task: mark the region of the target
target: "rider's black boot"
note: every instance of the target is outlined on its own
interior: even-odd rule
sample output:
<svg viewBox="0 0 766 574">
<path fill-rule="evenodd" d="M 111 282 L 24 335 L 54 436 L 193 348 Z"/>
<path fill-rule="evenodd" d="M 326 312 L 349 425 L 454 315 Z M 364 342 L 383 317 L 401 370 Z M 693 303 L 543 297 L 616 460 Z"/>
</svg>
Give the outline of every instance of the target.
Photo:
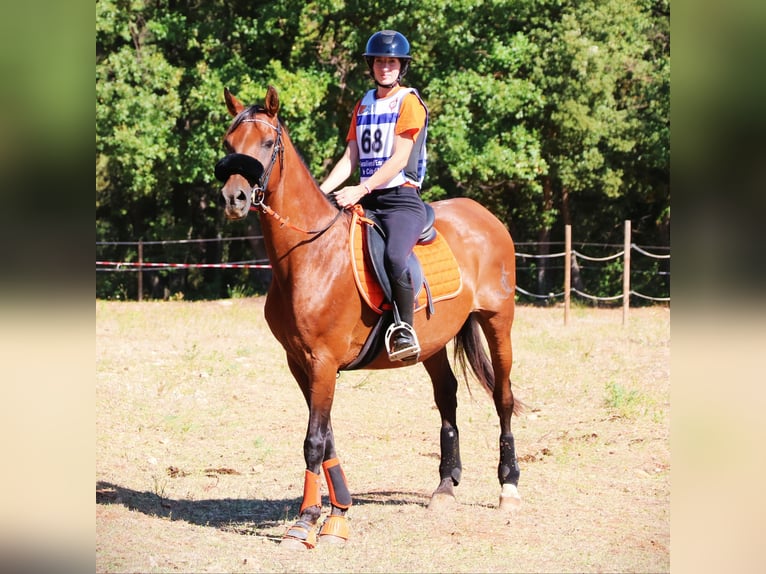
<svg viewBox="0 0 766 574">
<path fill-rule="evenodd" d="M 389 351 L 390 360 L 411 361 L 417 360 L 420 353 L 420 346 L 413 327 L 414 303 L 414 292 L 408 270 L 392 283 L 392 297 L 398 311 L 402 323 L 397 325 L 391 336 Z"/>
</svg>

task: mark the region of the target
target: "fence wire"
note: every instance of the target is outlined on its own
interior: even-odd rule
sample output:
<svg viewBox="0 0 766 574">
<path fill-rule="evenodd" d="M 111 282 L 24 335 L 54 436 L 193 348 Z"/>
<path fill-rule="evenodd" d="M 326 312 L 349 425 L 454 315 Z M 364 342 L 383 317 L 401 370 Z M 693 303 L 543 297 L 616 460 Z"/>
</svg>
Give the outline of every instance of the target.
<svg viewBox="0 0 766 574">
<path fill-rule="evenodd" d="M 96 260 L 96 272 L 135 272 L 157 270 L 198 269 L 271 269 L 268 260 L 252 260 L 223 263 L 177 263 L 161 262 Z M 144 246 L 185 244 L 249 240 L 263 240 L 261 235 L 227 238 L 219 238 L 129 242 L 96 242 L 96 246 Z M 592 262 L 608 262 L 625 256 L 625 249 L 604 257 L 594 257 L 572 249 L 571 254 L 574 258 Z M 572 287 L 570 292 L 587 300 L 609 302 L 624 298 L 624 293 L 612 296 L 597 296 Z M 515 288 L 516 292 L 528 297 L 545 300 L 563 297 L 565 292 L 541 294 L 532 292 L 517 285 Z M 517 252 L 515 257 L 523 259 L 553 259 L 566 256 L 566 250 L 557 253 L 539 254 Z M 630 249 L 644 256 L 660 260 L 670 260 L 670 254 L 659 254 L 650 252 L 631 242 Z M 654 302 L 670 302 L 670 297 L 653 297 L 630 289 L 629 295 Z"/>
<path fill-rule="evenodd" d="M 576 250 L 572 249 L 571 253 L 574 258 L 594 262 L 605 262 L 618 259 L 625 256 L 625 250 L 623 249 L 614 254 L 602 257 L 596 257 L 587 255 Z M 606 302 L 619 300 L 624 298 L 624 293 L 612 296 L 597 296 L 572 287 L 569 291 L 576 295 L 589 300 Z M 517 257 L 521 257 L 524 259 L 548 259 L 566 256 L 566 251 L 552 254 L 544 254 L 516 253 Z M 542 294 L 534 293 L 517 286 L 516 291 L 524 295 L 538 299 L 551 299 L 564 295 L 565 291 L 558 294 Z M 652 253 L 643 249 L 633 242 L 630 247 L 634 251 L 648 257 L 657 259 L 670 260 L 670 254 L 658 254 Z M 654 297 L 646 295 L 634 290 L 630 290 L 629 294 L 645 300 L 649 300 L 659 302 L 670 302 L 670 297 Z"/>
</svg>

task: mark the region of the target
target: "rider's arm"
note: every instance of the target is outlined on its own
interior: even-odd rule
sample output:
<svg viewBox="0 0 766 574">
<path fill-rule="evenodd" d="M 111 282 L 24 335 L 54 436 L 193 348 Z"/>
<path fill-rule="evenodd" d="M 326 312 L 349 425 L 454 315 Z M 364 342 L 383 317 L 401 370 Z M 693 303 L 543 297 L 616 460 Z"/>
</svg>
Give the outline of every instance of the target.
<svg viewBox="0 0 766 574">
<path fill-rule="evenodd" d="M 355 140 L 348 142 L 343 154 L 334 167 L 328 176 L 320 186 L 320 189 L 326 194 L 331 192 L 337 188 L 349 178 L 357 168 L 359 156 L 357 144 Z"/>
</svg>

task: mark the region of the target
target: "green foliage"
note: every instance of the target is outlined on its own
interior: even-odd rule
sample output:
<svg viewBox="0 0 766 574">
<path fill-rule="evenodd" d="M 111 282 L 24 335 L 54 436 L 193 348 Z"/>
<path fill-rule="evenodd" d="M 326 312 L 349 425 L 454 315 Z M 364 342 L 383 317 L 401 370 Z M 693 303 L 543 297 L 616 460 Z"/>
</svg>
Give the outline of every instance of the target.
<svg viewBox="0 0 766 574">
<path fill-rule="evenodd" d="M 644 394 L 635 389 L 628 389 L 617 382 L 611 381 L 605 385 L 605 393 L 604 404 L 607 408 L 618 416 L 625 418 L 634 418 L 641 414 L 645 414 L 651 402 Z"/>
<path fill-rule="evenodd" d="M 532 80 L 544 90 L 546 102 L 543 115 L 537 119 L 541 131 L 544 154 L 550 165 L 549 175 L 555 178 L 555 187 L 570 194 L 584 194 L 599 195 L 606 201 L 621 198 L 634 183 L 624 177 L 626 159 L 635 152 L 639 142 L 637 137 L 643 126 L 641 110 L 651 102 L 640 97 L 658 80 L 653 73 L 654 67 L 663 60 L 645 59 L 651 50 L 652 18 L 638 3 L 621 0 L 565 3 L 558 20 L 532 32 L 537 44 L 545 46 L 532 71 Z M 669 126 L 668 108 L 664 107 L 662 121 Z"/>
<path fill-rule="evenodd" d="M 504 221 L 518 242 L 563 236 L 563 225 L 572 223 L 580 241 L 621 243 L 622 220 L 632 219 L 635 243 L 650 245 L 669 243 L 669 1 L 655 0 L 400 0 L 384 3 L 355 0 L 246 2 L 217 0 L 194 4 L 121 0 L 96 1 L 96 237 L 103 242 L 237 236 L 257 231 L 257 222 L 242 225 L 225 222 L 216 204 L 217 186 L 211 170 L 222 154 L 220 139 L 230 120 L 222 99 L 225 86 L 247 103 L 261 102 L 269 83 L 279 88 L 283 120 L 312 173 L 321 182 L 342 150 L 353 103 L 372 85 L 361 54 L 369 34 L 384 27 L 398 29 L 412 41 L 413 64 L 405 81 L 419 90 L 430 108 L 429 168 L 422 196 L 428 200 L 467 195 L 482 203 Z M 190 272 L 155 276 L 169 290 L 183 292 L 186 297 L 227 295 L 259 288 L 247 283 L 251 278 L 221 273 L 212 275 Z M 213 246 L 187 250 L 181 258 L 190 263 L 252 258 L 246 245 L 225 250 Z M 135 292 L 133 273 L 97 275 L 97 294 L 107 296 Z M 134 246 L 108 246 L 99 251 L 99 258 L 136 259 Z M 598 289 L 616 291 L 613 282 Z"/>
</svg>

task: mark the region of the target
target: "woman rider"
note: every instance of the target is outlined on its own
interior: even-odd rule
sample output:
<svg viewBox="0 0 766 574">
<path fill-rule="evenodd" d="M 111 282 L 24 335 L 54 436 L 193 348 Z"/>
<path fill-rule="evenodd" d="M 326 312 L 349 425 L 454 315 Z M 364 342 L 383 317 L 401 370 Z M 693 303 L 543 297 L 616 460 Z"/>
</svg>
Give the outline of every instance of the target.
<svg viewBox="0 0 766 574">
<path fill-rule="evenodd" d="M 392 335 L 388 351 L 390 360 L 413 361 L 419 357 L 420 347 L 413 327 L 414 293 L 407 262 L 426 221 L 426 211 L 420 196 L 420 188 L 425 176 L 428 111 L 417 90 L 399 85 L 411 62 L 409 42 L 400 32 L 384 29 L 369 37 L 364 55 L 376 88 L 367 92 L 354 108 L 345 151 L 321 186 L 323 193 L 334 195 L 337 204 L 342 207 L 350 207 L 357 203 L 376 215 L 386 234 L 385 265 L 392 287 L 392 297 L 401 321 Z M 360 183 L 339 188 L 359 165 Z"/>
</svg>

